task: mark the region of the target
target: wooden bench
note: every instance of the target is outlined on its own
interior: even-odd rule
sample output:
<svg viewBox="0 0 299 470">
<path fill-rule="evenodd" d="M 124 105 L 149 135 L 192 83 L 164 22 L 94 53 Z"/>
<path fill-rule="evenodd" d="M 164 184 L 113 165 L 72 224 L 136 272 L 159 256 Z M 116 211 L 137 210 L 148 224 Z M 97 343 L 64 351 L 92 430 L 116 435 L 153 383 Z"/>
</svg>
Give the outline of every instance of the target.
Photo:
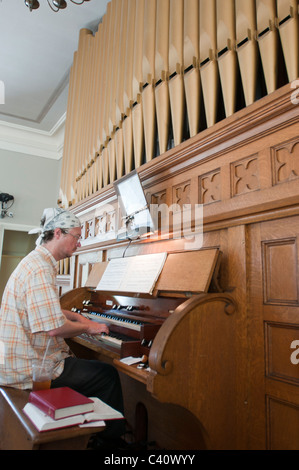
<svg viewBox="0 0 299 470">
<path fill-rule="evenodd" d="M 77 426 L 43 432 L 39 432 L 23 412 L 22 409 L 28 401 L 29 394 L 29 390 L 20 390 L 7 387 L 0 387 L 0 450 L 85 450 L 92 434 L 102 431 L 105 427 L 97 427 L 81 428 Z"/>
</svg>

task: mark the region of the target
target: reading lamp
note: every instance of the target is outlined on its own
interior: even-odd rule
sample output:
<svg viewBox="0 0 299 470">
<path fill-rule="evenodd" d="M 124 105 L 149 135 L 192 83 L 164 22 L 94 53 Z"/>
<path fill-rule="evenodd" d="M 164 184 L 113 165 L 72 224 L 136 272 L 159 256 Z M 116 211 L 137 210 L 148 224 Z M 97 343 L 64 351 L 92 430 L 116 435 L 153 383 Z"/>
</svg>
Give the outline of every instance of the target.
<svg viewBox="0 0 299 470">
<path fill-rule="evenodd" d="M 145 236 L 147 234 L 154 232 L 154 225 L 148 206 L 145 196 L 138 173 L 135 170 L 113 183 L 116 192 L 123 216 L 122 218 L 125 222 L 125 228 L 118 231 L 117 240 L 140 238 L 141 235 Z"/>
</svg>

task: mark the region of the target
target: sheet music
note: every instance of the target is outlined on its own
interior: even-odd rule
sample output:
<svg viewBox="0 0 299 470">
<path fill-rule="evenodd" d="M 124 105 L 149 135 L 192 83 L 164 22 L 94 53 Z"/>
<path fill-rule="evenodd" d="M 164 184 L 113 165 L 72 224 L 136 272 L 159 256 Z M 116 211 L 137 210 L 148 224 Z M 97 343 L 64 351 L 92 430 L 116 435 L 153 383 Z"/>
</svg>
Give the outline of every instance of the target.
<svg viewBox="0 0 299 470">
<path fill-rule="evenodd" d="M 152 293 L 153 289 L 166 260 L 167 253 L 160 253 L 156 254 L 142 255 L 133 257 L 114 259 L 110 261 L 100 281 L 97 286 L 97 290 L 110 291 L 125 292 Z"/>
</svg>

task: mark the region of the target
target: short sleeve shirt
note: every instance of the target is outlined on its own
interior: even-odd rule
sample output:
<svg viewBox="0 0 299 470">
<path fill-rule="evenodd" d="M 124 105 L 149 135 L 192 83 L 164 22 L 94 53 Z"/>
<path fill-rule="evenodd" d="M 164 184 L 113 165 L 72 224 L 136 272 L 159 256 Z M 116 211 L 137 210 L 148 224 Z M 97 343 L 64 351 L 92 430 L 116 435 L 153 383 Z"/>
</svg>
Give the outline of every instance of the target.
<svg viewBox="0 0 299 470">
<path fill-rule="evenodd" d="M 0 312 L 0 343 L 2 351 L 0 365 L 0 385 L 6 385 L 23 389 L 32 388 L 32 360 L 38 358 L 42 359 L 47 348 L 47 357 L 55 361 L 54 379 L 60 375 L 64 366 L 64 359 L 70 355 L 69 349 L 63 338 L 49 336 L 47 332 L 65 325 L 66 318 L 62 312 L 59 299 L 58 291 L 56 286 L 57 262 L 50 252 L 43 246 L 39 246 L 23 259 L 12 274 L 4 290 Z"/>
</svg>

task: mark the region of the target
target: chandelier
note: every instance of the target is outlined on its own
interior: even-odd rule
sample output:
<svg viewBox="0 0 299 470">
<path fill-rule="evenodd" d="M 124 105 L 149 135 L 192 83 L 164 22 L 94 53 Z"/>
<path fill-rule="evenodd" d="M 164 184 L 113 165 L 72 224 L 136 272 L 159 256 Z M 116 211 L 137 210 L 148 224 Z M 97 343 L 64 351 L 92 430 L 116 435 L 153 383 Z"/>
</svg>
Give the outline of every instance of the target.
<svg viewBox="0 0 299 470">
<path fill-rule="evenodd" d="M 60 9 L 64 9 L 68 6 L 65 0 L 50 0 L 52 1 L 47 0 L 50 7 L 54 12 L 58 12 Z M 24 0 L 25 5 L 28 7 L 30 11 L 34 10 L 39 8 L 40 5 L 38 0 Z M 87 1 L 91 1 L 89 0 L 82 0 L 77 2 L 73 0 L 69 0 L 73 3 L 80 5 Z"/>
</svg>

